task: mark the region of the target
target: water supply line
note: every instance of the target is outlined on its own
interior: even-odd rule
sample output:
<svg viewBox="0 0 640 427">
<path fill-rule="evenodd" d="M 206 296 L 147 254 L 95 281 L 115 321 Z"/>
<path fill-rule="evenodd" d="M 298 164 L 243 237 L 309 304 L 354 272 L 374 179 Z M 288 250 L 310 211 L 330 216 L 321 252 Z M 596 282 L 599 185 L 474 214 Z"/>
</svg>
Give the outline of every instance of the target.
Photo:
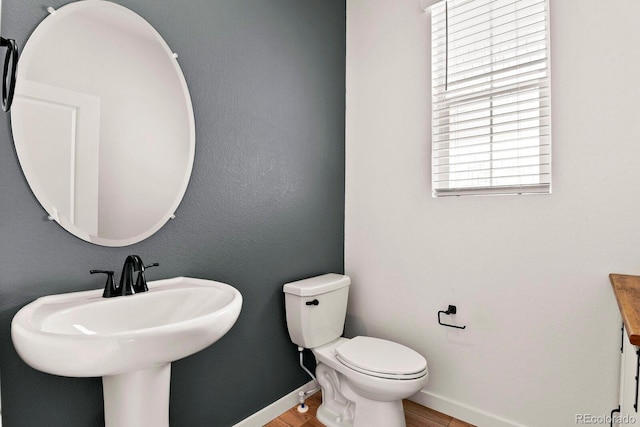
<svg viewBox="0 0 640 427">
<path fill-rule="evenodd" d="M 299 354 L 299 363 L 303 370 L 312 378 L 315 383 L 315 387 L 313 389 L 299 392 L 299 400 L 300 404 L 297 409 L 299 412 L 303 413 L 308 411 L 308 406 L 304 403 L 306 398 L 310 395 L 315 393 L 321 389 L 316 378 L 313 374 L 304 364 L 304 353 L 303 355 L 304 348 L 299 346 L 298 348 Z"/>
</svg>

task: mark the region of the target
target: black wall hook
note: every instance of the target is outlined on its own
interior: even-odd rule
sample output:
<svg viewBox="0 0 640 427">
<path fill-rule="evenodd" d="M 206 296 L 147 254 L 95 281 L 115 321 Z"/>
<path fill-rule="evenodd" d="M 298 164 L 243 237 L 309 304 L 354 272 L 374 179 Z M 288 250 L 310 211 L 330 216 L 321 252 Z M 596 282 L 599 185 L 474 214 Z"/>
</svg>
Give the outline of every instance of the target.
<svg viewBox="0 0 640 427">
<path fill-rule="evenodd" d="M 5 55 L 2 76 L 1 102 L 3 111 L 9 112 L 13 101 L 16 79 L 18 56 L 18 48 L 14 39 L 5 39 L 0 36 L 0 47 L 6 47 L 7 51 Z"/>
<path fill-rule="evenodd" d="M 438 311 L 438 322 L 440 325 L 459 329 L 465 329 L 467 325 L 463 326 L 459 326 L 448 324 L 442 323 L 440 314 L 450 315 L 451 314 L 456 314 L 457 310 L 456 306 L 452 305 L 449 305 L 447 310 L 445 311 Z"/>
</svg>

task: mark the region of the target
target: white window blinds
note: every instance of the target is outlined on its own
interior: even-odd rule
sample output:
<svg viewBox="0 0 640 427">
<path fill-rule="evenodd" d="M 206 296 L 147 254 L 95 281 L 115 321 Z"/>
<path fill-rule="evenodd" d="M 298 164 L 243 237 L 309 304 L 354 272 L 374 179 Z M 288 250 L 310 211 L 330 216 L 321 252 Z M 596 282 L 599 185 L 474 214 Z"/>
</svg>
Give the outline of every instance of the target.
<svg viewBox="0 0 640 427">
<path fill-rule="evenodd" d="M 501 193 L 506 194 L 535 193 L 549 193 L 551 181 L 551 151 L 549 73 L 548 0 L 444 0 L 432 6 L 432 94 L 433 98 L 432 155 L 432 180 L 434 196 Z"/>
</svg>

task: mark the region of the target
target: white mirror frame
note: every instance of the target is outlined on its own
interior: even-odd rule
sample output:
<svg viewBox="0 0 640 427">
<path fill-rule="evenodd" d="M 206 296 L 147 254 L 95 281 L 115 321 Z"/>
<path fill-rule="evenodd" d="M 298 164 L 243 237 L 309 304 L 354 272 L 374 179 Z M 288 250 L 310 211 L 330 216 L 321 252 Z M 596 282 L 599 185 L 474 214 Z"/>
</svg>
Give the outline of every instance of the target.
<svg viewBox="0 0 640 427">
<path fill-rule="evenodd" d="M 94 244 L 114 247 L 131 245 L 152 236 L 172 218 L 186 191 L 192 170 L 195 151 L 195 124 L 192 104 L 185 78 L 177 62 L 177 58 L 158 32 L 143 18 L 123 6 L 103 0 L 84 0 L 68 4 L 50 13 L 35 30 L 24 47 L 18 66 L 16 91 L 12 111 L 12 127 L 17 154 L 25 176 L 34 194 L 50 217 L 75 236 Z M 172 96 L 170 101 L 162 100 L 180 113 L 147 118 L 140 114 L 144 130 L 159 128 L 156 134 L 141 133 L 143 137 L 125 141 L 129 133 L 136 134 L 137 128 L 128 114 L 127 130 L 105 131 L 104 118 L 108 115 L 105 105 L 116 104 L 84 89 L 71 89 L 48 82 L 42 83 L 35 76 L 47 76 L 49 62 L 34 73 L 30 68 L 39 61 L 52 60 L 57 64 L 64 63 L 51 48 L 51 31 L 60 28 L 71 19 L 82 19 L 85 13 L 105 14 L 105 35 L 113 28 L 113 38 L 121 39 L 126 35 L 138 36 L 139 43 L 156 43 L 152 47 L 159 57 L 165 57 L 162 70 L 155 62 L 151 68 L 143 56 L 138 63 L 127 62 L 127 69 L 137 69 L 139 74 L 146 72 L 152 82 L 158 74 L 176 77 L 170 88 L 158 76 L 160 86 L 152 90 L 154 101 L 144 100 L 144 105 L 155 105 L 155 97 Z M 137 151 L 152 158 L 150 170 L 155 171 L 159 180 L 144 184 L 130 179 L 115 185 L 105 183 L 124 181 L 127 174 L 149 180 L 152 173 L 143 168 L 137 172 L 136 160 L 118 158 L 120 154 L 111 153 L 110 158 L 129 162 L 108 178 L 104 158 L 103 137 L 106 132 L 120 136 L 117 143 L 128 144 L 118 150 L 126 156 Z M 145 188 L 136 188 L 135 204 L 111 225 L 101 229 L 112 229 L 111 235 L 101 234 L 99 225 L 107 215 L 102 213 L 104 205 L 113 213 L 124 207 L 126 187 L 139 185 Z M 138 221 L 134 216 L 148 205 L 152 205 L 153 215 L 144 214 L 145 224 L 139 224 L 131 234 L 119 233 L 118 227 L 129 226 L 129 220 Z M 109 203 L 98 203 L 98 190 L 108 188 L 110 194 Z M 173 129 L 166 130 L 168 119 L 178 115 L 181 122 Z M 180 148 L 160 146 L 161 150 L 155 150 L 151 144 L 160 144 L 166 139 Z M 64 134 L 63 144 L 56 144 L 50 136 L 56 132 Z M 49 161 L 56 156 L 64 159 L 62 165 L 50 166 Z M 86 53 L 95 58 L 100 49 L 83 48 Z M 156 193 L 167 200 L 155 203 L 149 193 Z M 159 165 L 161 160 L 177 160 L 179 165 Z M 119 99 L 117 112 L 129 102 Z M 59 180 L 62 184 L 51 184 L 57 174 L 63 175 Z M 152 147 L 132 147 L 131 141 Z M 120 43 L 117 48 L 127 48 L 130 43 Z M 73 101 L 69 103 L 65 92 L 71 94 Z M 167 177 L 175 170 L 176 180 Z M 161 194 L 164 190 L 170 188 L 171 195 Z M 57 49 L 69 48 L 63 42 Z M 33 135 L 37 136 L 33 142 L 26 141 Z M 65 64 L 72 70 L 75 64 Z M 42 173 L 44 169 L 49 169 L 50 174 Z M 172 138 L 175 134 L 185 138 Z"/>
</svg>

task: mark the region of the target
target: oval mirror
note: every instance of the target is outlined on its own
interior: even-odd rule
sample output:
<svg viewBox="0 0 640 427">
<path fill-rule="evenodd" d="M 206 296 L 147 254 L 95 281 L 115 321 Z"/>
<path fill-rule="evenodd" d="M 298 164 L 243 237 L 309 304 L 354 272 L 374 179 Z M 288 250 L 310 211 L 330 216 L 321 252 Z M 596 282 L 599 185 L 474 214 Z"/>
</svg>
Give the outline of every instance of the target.
<svg viewBox="0 0 640 427">
<path fill-rule="evenodd" d="M 19 60 L 14 102 L 11 113 L 12 131 L 19 161 L 31 189 L 50 217 L 71 233 L 86 241 L 103 246 L 127 246 L 151 236 L 171 218 L 185 193 L 192 169 L 195 149 L 195 131 L 193 111 L 187 85 L 175 56 L 160 35 L 147 21 L 125 7 L 107 1 L 85 0 L 69 4 L 51 13 L 35 30 L 26 44 Z"/>
</svg>

